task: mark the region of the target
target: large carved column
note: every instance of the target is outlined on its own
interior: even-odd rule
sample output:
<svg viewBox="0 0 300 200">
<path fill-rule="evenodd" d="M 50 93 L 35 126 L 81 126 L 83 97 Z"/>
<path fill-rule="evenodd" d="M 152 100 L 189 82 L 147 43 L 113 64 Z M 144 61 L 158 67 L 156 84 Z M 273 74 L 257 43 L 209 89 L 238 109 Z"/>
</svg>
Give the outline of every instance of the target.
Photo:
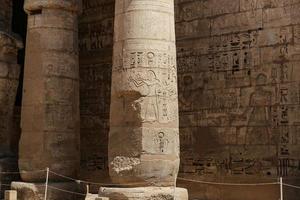
<svg viewBox="0 0 300 200">
<path fill-rule="evenodd" d="M 79 149 L 79 104 L 78 39 L 77 20 L 80 7 L 79 0 L 53 0 L 49 1 L 39 0 L 26 0 L 24 7 L 28 15 L 28 24 L 24 79 L 21 127 L 22 131 L 19 154 L 20 154 L 19 165 L 21 172 L 27 172 L 44 169 L 48 167 L 52 170 L 68 176 L 74 177 L 78 174 L 80 150 Z M 22 181 L 36 182 L 45 180 L 45 175 L 40 173 L 21 173 Z M 50 177 L 51 181 L 59 177 Z"/>
<path fill-rule="evenodd" d="M 12 5 L 12 1 L 8 0 L 2 0 L 0 4 L 0 172 L 17 171 L 17 161 L 16 156 L 11 149 L 11 145 L 13 142 L 12 132 L 13 112 L 16 99 L 16 95 L 19 81 L 19 76 L 20 68 L 17 62 L 17 54 L 19 49 L 23 47 L 21 40 L 14 34 L 11 31 Z M 0 200 L 3 198 L 3 192 L 6 188 L 1 184 L 9 184 L 11 180 L 17 178 L 11 175 L 0 174 Z"/>
<path fill-rule="evenodd" d="M 100 188 L 100 195 L 109 197 L 113 199 L 134 199 L 143 192 L 142 199 L 154 198 L 171 199 L 175 190 L 169 188 L 175 187 L 179 164 L 179 133 L 178 110 L 177 77 L 175 36 L 174 17 L 174 0 L 116 0 L 114 48 L 112 82 L 111 109 L 109 143 L 109 158 L 110 176 L 114 182 L 126 186 L 135 184 L 141 188 L 124 189 L 116 188 Z M 187 199 L 186 189 L 176 189 L 176 196 L 180 199 Z"/>
</svg>

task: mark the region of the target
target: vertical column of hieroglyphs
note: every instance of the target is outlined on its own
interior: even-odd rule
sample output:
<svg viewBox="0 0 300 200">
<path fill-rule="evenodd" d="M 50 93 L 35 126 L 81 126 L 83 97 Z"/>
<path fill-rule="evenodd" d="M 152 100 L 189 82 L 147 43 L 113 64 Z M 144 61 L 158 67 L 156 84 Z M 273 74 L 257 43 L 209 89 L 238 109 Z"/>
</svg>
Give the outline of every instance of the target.
<svg viewBox="0 0 300 200">
<path fill-rule="evenodd" d="M 49 1 L 27 0 L 24 7 L 28 14 L 28 24 L 26 54 L 25 62 L 24 83 L 22 113 L 22 131 L 19 154 L 20 154 L 19 165 L 21 171 L 28 171 L 44 169 L 47 167 L 62 174 L 72 176 L 76 176 L 79 166 L 79 115 L 78 46 L 77 16 L 80 9 L 80 1 L 66 0 L 62 1 L 58 0 Z M 22 176 L 24 181 L 35 181 L 45 178 L 36 176 L 33 172 Z"/>
<path fill-rule="evenodd" d="M 233 0 L 223 1 L 216 0 L 200 1 L 177 1 L 177 20 L 176 27 L 177 33 L 180 118 L 181 126 L 180 132 L 182 149 L 181 158 L 181 176 L 192 176 L 197 179 L 220 182 L 227 178 L 227 182 L 232 181 L 240 182 L 245 181 L 262 182 L 280 176 L 300 176 L 299 153 L 300 148 L 299 137 L 299 78 L 299 19 L 300 4 L 296 1 Z M 233 194 L 227 196 L 221 192 L 216 194 L 216 188 L 203 185 L 192 195 L 200 199 L 264 199 L 277 199 L 276 187 L 262 187 L 247 189 L 251 194 L 245 195 L 245 190 L 239 190 L 235 188 L 226 188 L 226 192 Z M 270 195 L 269 197 L 261 197 L 262 193 Z"/>
<path fill-rule="evenodd" d="M 17 161 L 13 153 L 11 145 L 13 139 L 12 134 L 13 111 L 15 103 L 17 90 L 19 81 L 19 74 L 20 68 L 17 62 L 17 54 L 19 49 L 22 48 L 22 43 L 11 31 L 12 5 L 12 1 L 5 0 L 0 2 L 0 123 L 0 172 L 4 171 L 8 172 L 17 170 Z M 0 184 L 5 184 L 9 184 L 10 180 L 16 177 L 0 174 Z M 3 195 L 4 186 L 2 185 L 0 188 L 0 199 Z"/>
<path fill-rule="evenodd" d="M 113 31 L 114 10 L 115 0 L 85 0 L 83 3 L 83 11 L 79 21 L 79 45 L 80 51 L 79 55 L 80 87 L 80 132 L 81 166 L 80 171 L 81 179 L 90 179 L 94 181 L 100 180 L 104 181 L 109 179 L 108 170 L 108 158 L 107 153 L 109 126 L 110 97 L 112 61 Z"/>
<path fill-rule="evenodd" d="M 112 81 L 111 112 L 110 120 L 109 153 L 110 175 L 114 181 L 123 183 L 138 182 L 151 183 L 163 185 L 173 184 L 177 174 L 179 162 L 178 104 L 177 89 L 176 52 L 175 46 L 174 15 L 174 4 L 173 0 L 125 0 L 123 1 L 116 1 L 114 47 Z"/>
</svg>

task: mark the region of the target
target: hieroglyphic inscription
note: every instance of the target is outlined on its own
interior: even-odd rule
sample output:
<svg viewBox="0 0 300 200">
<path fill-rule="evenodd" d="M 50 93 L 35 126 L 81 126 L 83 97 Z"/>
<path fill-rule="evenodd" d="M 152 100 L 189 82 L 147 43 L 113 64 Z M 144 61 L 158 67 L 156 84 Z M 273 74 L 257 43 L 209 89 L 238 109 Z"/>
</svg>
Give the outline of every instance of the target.
<svg viewBox="0 0 300 200">
<path fill-rule="evenodd" d="M 145 51 L 126 51 L 121 59 L 117 57 L 113 70 L 119 72 L 115 79 L 118 83 L 120 90 L 131 90 L 136 91 L 142 95 L 142 96 L 139 100 L 135 101 L 135 106 L 140 109 L 140 116 L 143 122 L 151 122 L 168 123 L 175 120 L 177 115 L 176 113 L 177 109 L 172 109 L 176 106 L 177 86 L 176 88 L 177 80 L 176 61 L 175 56 L 167 52 Z"/>
<path fill-rule="evenodd" d="M 111 18 L 109 18 L 103 20 L 99 22 L 91 23 L 87 24 L 83 24 L 81 29 L 79 31 L 80 38 L 79 41 L 79 47 L 81 52 L 87 51 L 100 50 L 104 48 L 110 48 L 112 44 L 113 32 L 112 25 L 113 23 Z"/>
<path fill-rule="evenodd" d="M 155 145 L 157 145 L 160 152 L 163 153 L 167 150 L 165 149 L 168 148 L 169 140 L 165 137 L 165 133 L 163 132 L 159 132 L 155 138 L 154 137 L 154 141 Z"/>
<path fill-rule="evenodd" d="M 176 57 L 172 54 L 169 53 L 171 52 L 151 51 L 152 50 L 146 51 L 142 50 L 138 51 L 128 51 L 124 52 L 124 55 L 116 56 L 116 63 L 114 67 L 114 70 L 118 70 L 136 68 L 140 67 L 143 68 L 153 68 L 172 69 L 176 69 Z"/>
<path fill-rule="evenodd" d="M 212 175 L 217 176 L 221 174 L 234 176 L 245 175 L 286 176 L 298 174 L 299 160 L 294 158 L 299 154 L 295 150 L 299 136 L 296 132 L 300 117 L 296 113 L 299 109 L 299 79 L 296 74 L 299 75 L 296 58 L 298 54 L 297 45 L 293 44 L 297 34 L 293 37 L 293 29 L 299 29 L 287 24 L 289 8 L 285 11 L 284 6 L 288 6 L 288 3 L 277 1 L 241 1 L 240 8 L 244 11 L 252 10 L 255 16 L 260 16 L 264 13 L 262 17 L 256 17 L 257 23 L 253 23 L 244 16 L 253 14 L 246 13 L 238 13 L 227 16 L 216 16 L 210 27 L 212 36 L 206 36 L 199 32 L 200 27 L 205 33 L 207 16 L 217 12 L 203 12 L 215 4 L 214 0 L 204 1 L 178 2 L 177 6 L 178 42 L 178 71 L 180 112 L 182 148 L 182 157 L 181 172 L 186 173 L 198 174 L 203 177 Z M 280 20 L 269 21 L 277 13 L 271 7 L 285 13 Z M 181 30 L 188 24 L 196 25 L 194 30 Z M 224 12 L 234 8 L 230 5 L 224 5 Z M 269 28 L 261 29 L 263 21 Z M 201 140 L 210 141 L 208 145 L 200 141 Z M 195 39 L 197 31 L 199 38 Z M 221 20 L 224 24 L 218 24 Z M 201 14 L 196 11 L 202 10 Z"/>
<path fill-rule="evenodd" d="M 80 64 L 80 103 L 81 125 L 81 170 L 83 175 L 82 179 L 90 179 L 95 181 L 104 177 L 108 177 L 108 164 L 107 151 L 109 124 L 108 124 L 111 92 L 112 53 L 113 35 L 113 21 L 115 2 L 114 0 L 83 0 L 83 12 L 79 24 L 79 47 L 81 60 L 87 60 L 88 62 Z M 96 53 L 100 56 L 95 56 L 94 51 L 100 51 L 105 53 Z"/>
</svg>

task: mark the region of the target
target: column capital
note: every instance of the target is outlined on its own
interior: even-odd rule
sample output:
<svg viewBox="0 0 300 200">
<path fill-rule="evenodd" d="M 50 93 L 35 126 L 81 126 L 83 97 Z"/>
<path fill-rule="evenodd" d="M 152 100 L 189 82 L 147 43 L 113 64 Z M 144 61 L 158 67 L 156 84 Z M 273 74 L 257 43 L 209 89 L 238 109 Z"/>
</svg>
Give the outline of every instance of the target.
<svg viewBox="0 0 300 200">
<path fill-rule="evenodd" d="M 41 10 L 44 8 L 60 9 L 72 12 L 76 12 L 81 13 L 82 7 L 82 0 L 25 0 L 24 6 L 24 10 L 29 14 L 36 12 L 37 10 Z"/>
</svg>

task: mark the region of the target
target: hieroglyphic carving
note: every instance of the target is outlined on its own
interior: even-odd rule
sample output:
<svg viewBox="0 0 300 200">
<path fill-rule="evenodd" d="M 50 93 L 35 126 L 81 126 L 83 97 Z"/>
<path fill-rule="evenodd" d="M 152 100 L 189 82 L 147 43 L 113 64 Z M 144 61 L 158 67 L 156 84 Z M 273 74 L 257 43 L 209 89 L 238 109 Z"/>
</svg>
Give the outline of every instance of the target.
<svg viewBox="0 0 300 200">
<path fill-rule="evenodd" d="M 112 1 L 102 0 L 84 0 L 82 1 L 83 11 L 83 17 L 91 17 L 100 13 L 103 14 L 100 16 L 111 15 L 114 11 L 114 5 Z"/>
<path fill-rule="evenodd" d="M 169 52 L 149 51 L 148 52 L 142 51 L 132 51 L 128 52 L 125 52 L 125 56 L 124 54 L 123 57 L 122 66 L 118 66 L 124 68 L 122 69 L 127 69 L 140 67 L 151 68 L 174 69 L 176 69 L 176 58 L 173 54 Z"/>
<path fill-rule="evenodd" d="M 144 1 L 133 0 L 128 6 L 123 6 L 122 1 L 116 1 L 115 33 L 114 44 L 112 82 L 111 108 L 110 115 L 109 153 L 110 175 L 113 181 L 125 183 L 133 182 L 137 179 L 147 182 L 151 180 L 152 184 L 168 186 L 171 185 L 177 173 L 179 159 L 178 108 L 177 73 L 175 41 L 175 34 L 173 17 L 173 1 L 154 1 L 149 4 Z M 116 167 L 120 157 L 124 160 L 126 166 Z M 156 168 L 161 167 L 163 172 L 157 175 Z M 117 145 L 121 139 L 125 145 Z M 137 12 L 136 8 L 144 8 Z"/>
<path fill-rule="evenodd" d="M 24 8 L 28 14 L 28 22 L 26 53 L 25 63 L 22 106 L 22 136 L 20 140 L 20 148 L 19 166 L 21 171 L 32 171 L 47 166 L 66 175 L 73 176 L 77 175 L 77 167 L 79 163 L 79 80 L 78 53 L 77 18 L 81 8 L 80 1 L 67 1 L 68 7 L 63 3 L 58 1 L 52 2 L 29 1 L 25 1 Z M 23 181 L 38 182 L 40 179 L 39 175 L 35 174 L 26 175 L 22 174 Z M 49 15 L 46 15 L 40 11 L 51 7 Z M 42 23 L 29 23 L 37 18 L 44 22 Z M 56 16 L 54 19 L 48 16 Z M 31 151 L 27 150 L 30 145 Z"/>
<path fill-rule="evenodd" d="M 17 92 L 19 81 L 19 76 L 20 68 L 17 64 L 17 52 L 22 46 L 21 42 L 17 39 L 10 35 L 9 33 L 3 32 L 3 27 L 0 27 L 0 118 L 2 122 L 0 126 L 0 153 L 1 157 L 10 156 L 12 151 L 11 144 L 14 142 L 12 137 L 13 115 Z M 9 6 L 6 11 L 3 12 L 10 11 Z"/>
<path fill-rule="evenodd" d="M 205 21 L 208 13 L 204 12 L 196 14 L 199 9 L 208 8 L 215 3 L 211 0 L 205 2 L 178 2 L 177 8 L 178 12 L 177 18 L 179 38 L 178 56 L 180 119 L 182 123 L 181 134 L 182 159 L 181 172 L 186 173 L 199 174 L 202 178 L 206 176 L 225 174 L 233 177 L 242 175 L 285 176 L 299 173 L 297 154 L 292 143 L 298 141 L 296 132 L 300 117 L 296 113 L 299 106 L 299 93 L 298 62 L 294 56 L 298 55 L 297 48 L 293 43 L 297 36 L 293 36 L 293 27 L 279 25 L 288 21 L 286 14 L 277 24 L 278 19 L 266 24 L 275 28 L 265 30 L 260 29 L 262 21 L 255 24 L 243 18 L 241 13 L 226 17 L 214 16 L 222 19 L 214 21 L 223 21 L 228 25 L 220 27 L 212 23 L 211 30 L 212 36 L 206 36 L 199 32 L 195 37 L 196 28 L 192 31 L 188 30 L 179 30 L 190 24 L 207 29 L 201 22 L 195 23 L 195 19 Z M 259 10 L 264 6 L 266 18 L 271 14 L 266 6 L 276 7 L 280 6 L 279 12 L 284 10 L 285 3 L 278 1 L 242 1 L 240 9 L 245 11 L 252 10 L 260 17 Z M 200 140 L 211 141 L 206 145 Z M 225 5 L 224 10 L 229 9 L 230 5 Z M 219 146 L 215 150 L 210 146 Z M 185 23 L 184 18 L 190 20 Z M 272 15 L 276 13 L 272 11 Z"/>
<path fill-rule="evenodd" d="M 172 108 L 169 107 L 173 105 L 172 100 L 177 96 L 177 88 L 173 86 L 177 81 L 176 71 L 171 69 L 165 70 L 157 70 L 154 68 L 146 71 L 139 70 L 135 70 L 128 79 L 129 87 L 133 90 L 139 91 L 143 96 L 136 102 L 141 109 L 141 117 L 144 122 L 154 122 L 167 123 L 174 120 L 176 114 L 172 112 Z"/>
<path fill-rule="evenodd" d="M 165 149 L 168 148 L 169 141 L 166 137 L 165 139 L 165 133 L 163 132 L 159 132 L 156 138 L 154 138 L 154 142 L 157 146 L 158 144 L 158 148 L 161 153 L 163 153 L 167 150 Z"/>
<path fill-rule="evenodd" d="M 113 22 L 112 18 L 108 18 L 98 22 L 90 23 L 86 24 L 82 24 L 80 29 L 79 32 L 80 37 L 79 42 L 79 47 L 81 52 L 88 51 L 99 50 L 105 48 L 109 48 L 112 46 L 113 30 Z"/>
</svg>

